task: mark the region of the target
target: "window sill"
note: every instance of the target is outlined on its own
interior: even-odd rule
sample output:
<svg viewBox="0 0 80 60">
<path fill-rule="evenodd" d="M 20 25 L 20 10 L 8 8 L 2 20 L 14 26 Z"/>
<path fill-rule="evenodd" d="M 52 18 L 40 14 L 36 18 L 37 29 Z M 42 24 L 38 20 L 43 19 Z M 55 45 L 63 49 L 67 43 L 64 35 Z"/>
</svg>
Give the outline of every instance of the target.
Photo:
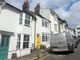
<svg viewBox="0 0 80 60">
<path fill-rule="evenodd" d="M 23 25 L 29 27 L 31 26 L 29 25 Z"/>
</svg>

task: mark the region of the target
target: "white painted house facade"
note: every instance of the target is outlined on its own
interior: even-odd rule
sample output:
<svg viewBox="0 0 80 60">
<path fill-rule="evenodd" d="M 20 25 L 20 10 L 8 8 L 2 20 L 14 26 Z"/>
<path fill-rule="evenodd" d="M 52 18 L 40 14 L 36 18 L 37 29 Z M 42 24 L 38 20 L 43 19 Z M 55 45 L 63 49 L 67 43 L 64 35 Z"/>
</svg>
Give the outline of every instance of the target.
<svg viewBox="0 0 80 60">
<path fill-rule="evenodd" d="M 54 34 L 59 32 L 58 20 L 58 16 L 53 10 L 46 8 L 41 8 L 40 10 L 40 14 L 44 17 L 51 21 L 51 33 Z"/>
<path fill-rule="evenodd" d="M 37 18 L 36 23 L 36 47 L 40 48 L 42 46 L 40 45 L 46 46 L 46 48 L 50 47 L 50 43 L 51 29 L 51 21 L 42 15 L 40 13 L 40 5 L 38 3 L 35 8 L 36 18 Z"/>
<path fill-rule="evenodd" d="M 35 35 L 34 31 L 36 18 L 35 17 L 32 13 L 31 15 L 31 12 L 28 11 L 24 12 L 18 9 L 7 3 L 5 3 L 5 5 L 1 7 L 1 6 L 0 4 L 1 9 L 0 9 L 0 57 L 1 59 L 0 60 L 5 60 L 8 56 L 8 59 L 11 59 L 12 58 L 12 54 L 15 53 L 17 54 L 17 57 L 23 56 L 29 54 L 30 54 L 32 47 L 32 46 L 34 43 L 34 39 L 35 39 L 34 35 Z M 5 52 L 3 53 L 1 53 L 1 52 Z"/>
<path fill-rule="evenodd" d="M 76 37 L 80 36 L 80 25 L 78 25 L 75 29 L 75 31 Z"/>
<path fill-rule="evenodd" d="M 46 48 L 50 47 L 50 42 L 51 30 L 51 25 L 50 27 L 51 22 L 47 19 L 43 17 L 39 14 L 36 14 L 36 19 L 37 17 L 36 24 L 36 37 L 38 33 L 40 36 L 40 45 L 42 45 L 46 46 Z"/>
<path fill-rule="evenodd" d="M 59 32 L 67 32 L 68 30 L 68 25 L 66 21 L 61 19 L 62 18 L 58 18 L 59 30 Z"/>
</svg>

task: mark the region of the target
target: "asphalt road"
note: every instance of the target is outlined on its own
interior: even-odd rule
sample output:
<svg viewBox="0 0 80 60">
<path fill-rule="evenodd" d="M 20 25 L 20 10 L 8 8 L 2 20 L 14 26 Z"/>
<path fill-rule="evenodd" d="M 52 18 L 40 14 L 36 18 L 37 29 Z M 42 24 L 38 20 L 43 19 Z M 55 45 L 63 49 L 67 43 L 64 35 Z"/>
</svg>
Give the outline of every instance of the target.
<svg viewBox="0 0 80 60">
<path fill-rule="evenodd" d="M 75 47 L 74 53 L 66 52 L 53 53 L 49 54 L 41 60 L 80 60 L 80 43 L 76 49 Z"/>
</svg>

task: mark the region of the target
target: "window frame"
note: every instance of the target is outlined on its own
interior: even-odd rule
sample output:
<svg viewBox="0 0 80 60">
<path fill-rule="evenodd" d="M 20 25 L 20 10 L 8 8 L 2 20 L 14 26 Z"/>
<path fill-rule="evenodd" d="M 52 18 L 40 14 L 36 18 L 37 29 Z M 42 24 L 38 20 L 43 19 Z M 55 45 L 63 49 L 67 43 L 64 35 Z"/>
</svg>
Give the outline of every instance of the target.
<svg viewBox="0 0 80 60">
<path fill-rule="evenodd" d="M 17 49 L 21 49 L 21 34 L 18 34 L 17 37 Z"/>
<path fill-rule="evenodd" d="M 44 19 L 42 19 L 42 26 L 46 28 L 50 28 L 50 22 L 48 20 Z"/>
<path fill-rule="evenodd" d="M 20 13 L 19 18 L 19 24 L 21 25 L 23 22 L 23 13 Z"/>
<path fill-rule="evenodd" d="M 42 34 L 42 42 L 49 42 L 50 39 L 50 35 L 49 34 L 44 34 L 44 33 Z M 43 40 L 43 39 L 45 39 Z M 43 37 L 44 37 L 44 38 Z"/>
<path fill-rule="evenodd" d="M 26 34 L 24 35 L 24 39 L 23 39 L 23 49 L 25 49 L 25 48 L 29 48 L 29 40 L 30 40 L 30 36 Z M 28 45 L 26 45 L 28 43 Z M 26 46 L 24 46 L 25 44 Z M 25 38 L 26 35 L 26 38 Z M 27 39 L 25 40 L 25 39 Z"/>
<path fill-rule="evenodd" d="M 56 32 L 57 30 L 57 24 L 54 24 L 54 28 Z"/>
<path fill-rule="evenodd" d="M 30 18 L 31 18 L 30 14 L 26 13 L 25 16 L 25 20 L 24 25 L 26 26 L 30 26 L 30 21 L 31 23 Z"/>
</svg>

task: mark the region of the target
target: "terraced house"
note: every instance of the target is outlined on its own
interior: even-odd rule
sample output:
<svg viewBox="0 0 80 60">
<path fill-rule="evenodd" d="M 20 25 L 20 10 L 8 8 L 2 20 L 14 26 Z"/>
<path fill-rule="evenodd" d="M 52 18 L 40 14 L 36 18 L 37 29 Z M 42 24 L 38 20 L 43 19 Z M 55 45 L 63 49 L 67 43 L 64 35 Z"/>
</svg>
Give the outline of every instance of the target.
<svg viewBox="0 0 80 60">
<path fill-rule="evenodd" d="M 50 42 L 51 30 L 51 21 L 44 17 L 40 14 L 40 5 L 38 3 L 35 9 L 36 17 L 37 18 L 36 25 L 36 35 L 37 41 L 38 39 L 39 38 L 39 43 L 38 45 L 37 43 L 38 41 L 36 43 L 36 46 L 39 45 L 38 47 L 42 45 L 46 46 L 46 48 L 50 47 Z M 39 37 L 37 36 L 39 35 Z"/>
<path fill-rule="evenodd" d="M 53 11 L 54 10 L 48 9 L 43 8 L 41 9 L 39 4 L 37 4 L 37 6 L 35 8 L 35 12 L 29 11 L 29 5 L 28 0 L 24 0 L 24 3 L 22 7 L 22 10 L 15 7 L 8 3 L 4 0 L 0 0 L 0 60 L 4 60 L 14 58 L 14 54 L 16 58 L 17 57 L 20 57 L 31 53 L 31 50 L 35 48 L 40 48 L 41 44 L 42 45 L 46 46 L 46 48 L 50 47 L 50 38 L 51 34 L 53 34 L 60 33 L 58 32 L 65 30 L 58 24 L 60 23 L 58 18 L 60 17 Z M 60 21 L 63 23 L 61 19 Z M 62 25 L 65 26 L 65 24 Z"/>
<path fill-rule="evenodd" d="M 51 21 L 51 34 L 54 34 L 59 33 L 59 29 L 58 22 L 58 15 L 52 10 L 48 8 L 41 8 L 40 10 L 40 14 L 44 17 Z M 46 14 L 46 12 L 47 12 L 47 13 Z"/>
<path fill-rule="evenodd" d="M 34 14 L 30 12 L 27 7 L 29 6 L 26 5 L 25 7 L 25 3 L 27 3 L 27 1 L 28 0 L 24 1 L 23 10 L 21 10 L 11 5 L 5 1 L 0 1 L 0 60 L 6 60 L 8 58 L 9 59 L 13 58 L 13 54 L 14 54 L 18 57 L 23 56 L 29 54 L 30 54 L 31 49 L 32 47 L 32 43 L 33 45 L 32 41 L 34 41 L 34 35 L 35 35 L 34 31 L 36 18 Z M 27 9 L 25 9 L 26 7 Z"/>
<path fill-rule="evenodd" d="M 61 19 L 62 18 L 58 18 L 58 22 L 59 28 L 59 32 L 65 32 L 69 31 L 68 25 L 66 21 Z"/>
</svg>

